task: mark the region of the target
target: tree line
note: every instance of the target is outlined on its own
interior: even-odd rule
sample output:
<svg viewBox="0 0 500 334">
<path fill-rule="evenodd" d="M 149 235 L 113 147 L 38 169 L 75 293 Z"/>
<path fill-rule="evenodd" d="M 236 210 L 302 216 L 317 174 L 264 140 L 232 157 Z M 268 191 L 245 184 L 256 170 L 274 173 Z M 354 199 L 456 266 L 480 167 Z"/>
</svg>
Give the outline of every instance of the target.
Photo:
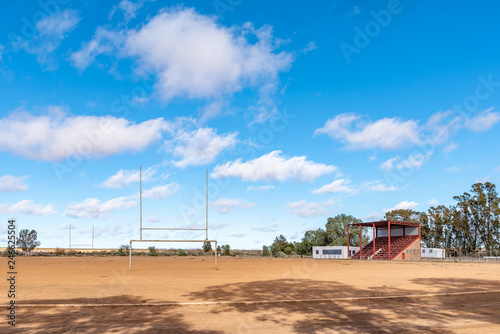
<svg viewBox="0 0 500 334">
<path fill-rule="evenodd" d="M 472 184 L 471 191 L 452 197 L 457 202 L 451 206 L 440 205 L 430 207 L 427 212 L 421 212 L 408 209 L 393 210 L 386 213 L 383 219 L 389 220 L 421 223 L 422 247 L 437 248 L 459 249 L 463 255 L 472 255 L 483 249 L 491 255 L 500 248 L 500 201 L 495 184 L 489 182 Z M 347 228 L 349 224 L 361 223 L 363 221 L 350 215 L 340 214 L 332 218 L 328 217 L 325 228 L 307 231 L 300 242 L 288 242 L 283 235 L 277 236 L 271 246 L 264 246 L 263 251 L 270 253 L 274 256 L 285 254 L 312 255 L 312 246 L 347 246 Z M 350 246 L 359 246 L 359 229 L 351 229 L 349 241 Z M 362 243 L 366 244 L 369 240 L 368 235 L 362 235 Z"/>
</svg>

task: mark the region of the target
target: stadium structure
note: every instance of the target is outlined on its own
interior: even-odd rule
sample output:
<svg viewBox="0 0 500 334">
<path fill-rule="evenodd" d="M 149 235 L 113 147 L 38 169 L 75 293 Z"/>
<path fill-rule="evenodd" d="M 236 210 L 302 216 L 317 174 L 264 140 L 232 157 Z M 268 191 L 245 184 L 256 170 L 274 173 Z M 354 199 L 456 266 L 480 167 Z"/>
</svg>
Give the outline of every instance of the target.
<svg viewBox="0 0 500 334">
<path fill-rule="evenodd" d="M 353 228 L 359 228 L 359 244 L 362 245 L 363 227 L 371 227 L 373 231 L 373 236 L 371 241 L 367 244 L 363 246 L 351 257 L 352 259 L 371 260 L 421 260 L 421 227 L 419 223 L 395 221 L 378 221 L 376 222 L 357 223 L 348 225 L 348 246 L 349 244 L 350 232 Z M 348 247 L 347 253 L 349 254 L 349 245 Z"/>
</svg>

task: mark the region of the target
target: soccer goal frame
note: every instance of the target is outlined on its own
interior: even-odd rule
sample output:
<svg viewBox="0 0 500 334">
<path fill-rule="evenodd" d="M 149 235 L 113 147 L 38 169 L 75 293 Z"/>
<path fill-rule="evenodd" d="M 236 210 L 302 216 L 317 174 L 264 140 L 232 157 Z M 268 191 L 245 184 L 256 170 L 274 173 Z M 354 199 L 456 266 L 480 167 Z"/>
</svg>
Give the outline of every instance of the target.
<svg viewBox="0 0 500 334">
<path fill-rule="evenodd" d="M 206 221 L 205 228 L 178 228 L 148 227 L 143 227 L 142 222 L 142 166 L 140 166 L 140 239 L 136 239 L 130 240 L 129 255 L 129 271 L 133 270 L 132 269 L 132 255 L 133 243 L 138 243 L 142 242 L 149 243 L 159 243 L 163 242 L 180 243 L 188 242 L 201 243 L 209 242 L 210 243 L 214 242 L 215 264 L 215 269 L 217 269 L 217 258 L 218 254 L 217 247 L 217 240 L 209 240 L 208 237 L 208 168 L 206 171 Z M 206 240 L 182 240 L 160 239 L 143 239 L 143 231 L 205 231 Z"/>
</svg>

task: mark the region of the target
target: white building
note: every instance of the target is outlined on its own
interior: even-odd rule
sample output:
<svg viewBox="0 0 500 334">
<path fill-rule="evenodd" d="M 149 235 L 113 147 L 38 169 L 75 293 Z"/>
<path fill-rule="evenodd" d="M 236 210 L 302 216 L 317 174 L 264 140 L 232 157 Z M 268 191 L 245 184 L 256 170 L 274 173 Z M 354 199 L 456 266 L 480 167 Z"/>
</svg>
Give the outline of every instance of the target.
<svg viewBox="0 0 500 334">
<path fill-rule="evenodd" d="M 435 248 L 421 248 L 421 257 L 424 258 L 438 258 L 440 259 L 445 257 L 445 249 Z"/>
<path fill-rule="evenodd" d="M 312 253 L 314 259 L 346 259 L 353 256 L 357 252 L 359 251 L 359 247 L 349 247 L 349 252 L 351 253 L 348 257 L 347 251 L 347 246 L 313 246 L 313 255 Z"/>
</svg>

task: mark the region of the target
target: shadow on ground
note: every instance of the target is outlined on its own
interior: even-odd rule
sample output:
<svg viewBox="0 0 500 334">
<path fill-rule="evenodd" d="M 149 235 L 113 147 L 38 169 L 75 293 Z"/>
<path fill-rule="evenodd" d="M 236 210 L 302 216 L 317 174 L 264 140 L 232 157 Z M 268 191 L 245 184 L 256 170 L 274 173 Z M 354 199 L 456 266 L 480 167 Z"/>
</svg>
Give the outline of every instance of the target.
<svg viewBox="0 0 500 334">
<path fill-rule="evenodd" d="M 373 333 L 450 333 L 449 327 L 487 324 L 500 325 L 500 293 L 477 294 L 431 297 L 379 299 L 320 302 L 278 303 L 267 303 L 247 305 L 235 304 L 224 305 L 211 311 L 217 314 L 236 311 L 247 324 L 247 332 L 257 332 L 252 330 L 252 323 L 263 322 L 289 328 L 288 332 L 303 333 L 335 332 L 342 333 L 354 332 Z M 366 289 L 358 289 L 348 285 L 329 281 L 299 280 L 279 280 L 248 282 L 229 285 L 218 285 L 188 295 L 192 300 L 225 301 L 285 300 L 339 298 L 343 297 L 409 295 L 422 294 L 422 289 L 392 289 L 385 287 L 377 287 Z M 496 281 L 467 279 L 415 279 L 411 282 L 426 287 L 430 286 L 434 287 L 433 293 L 457 293 L 467 291 L 483 291 L 500 290 L 500 282 Z"/>
<path fill-rule="evenodd" d="M 18 323 L 16 327 L 19 332 L 34 333 L 202 333 L 215 334 L 224 332 L 207 330 L 196 330 L 185 320 L 180 307 L 165 307 L 143 306 L 137 307 L 107 306 L 105 307 L 20 307 L 18 311 Z M 112 303 L 135 304 L 139 302 L 136 297 L 123 295 L 109 298 L 83 299 L 82 298 L 74 299 L 23 301 L 24 304 L 41 304 L 45 303 L 56 304 L 103 304 Z"/>
</svg>

